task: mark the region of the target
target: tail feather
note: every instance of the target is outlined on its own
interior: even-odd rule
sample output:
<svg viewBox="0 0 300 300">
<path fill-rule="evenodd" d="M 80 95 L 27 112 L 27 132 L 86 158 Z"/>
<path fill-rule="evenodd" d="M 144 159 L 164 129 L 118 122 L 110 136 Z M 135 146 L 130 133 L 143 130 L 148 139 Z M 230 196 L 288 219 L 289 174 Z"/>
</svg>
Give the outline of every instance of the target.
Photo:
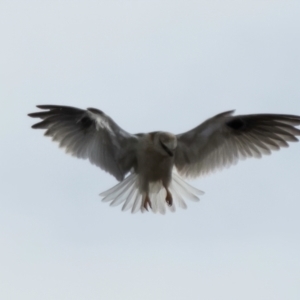
<svg viewBox="0 0 300 300">
<path fill-rule="evenodd" d="M 123 180 L 123 181 L 109 189 L 101 193 L 100 196 L 105 197 L 101 200 L 104 202 L 108 202 L 113 199 L 115 199 L 116 196 L 123 193 L 135 180 L 136 179 L 136 175 L 135 174 L 131 174 Z"/>
<path fill-rule="evenodd" d="M 150 192 L 149 196 L 151 203 L 152 207 L 152 211 L 155 213 L 159 213 L 164 214 L 166 213 L 166 207 L 165 198 L 166 194 L 163 188 L 163 186 L 158 192 L 154 193 L 151 193 L 151 184 L 150 187 Z"/>
<path fill-rule="evenodd" d="M 169 188 L 173 198 L 173 203 L 170 207 L 166 202 L 166 191 L 161 182 L 149 183 L 149 197 L 151 204 L 151 208 L 154 213 L 166 214 L 167 207 L 171 212 L 175 212 L 177 206 L 183 209 L 187 208 L 185 200 L 188 199 L 194 201 L 199 201 L 198 196 L 205 193 L 193 187 L 184 181 L 177 173 L 173 172 L 172 175 L 172 179 Z M 122 211 L 131 210 L 132 214 L 139 211 L 143 212 L 146 210 L 144 204 L 146 193 L 140 190 L 139 179 L 138 174 L 131 174 L 118 184 L 99 195 L 103 197 L 102 202 L 110 202 L 110 206 L 115 206 L 123 204 Z"/>
<path fill-rule="evenodd" d="M 171 182 L 170 187 L 171 190 L 177 204 L 180 208 L 185 209 L 187 208 L 187 206 L 184 200 L 178 192 L 174 186 L 173 182 Z"/>
<path fill-rule="evenodd" d="M 174 173 L 172 175 L 173 182 L 177 184 L 176 188 L 179 187 L 177 188 L 181 189 L 183 194 L 191 200 L 194 201 L 198 201 L 200 200 L 197 195 L 199 195 L 199 196 L 204 194 L 204 192 L 192 186 L 183 180 L 178 174 Z"/>
<path fill-rule="evenodd" d="M 139 192 L 138 187 L 137 189 L 134 183 L 130 188 L 130 191 L 127 197 L 126 198 L 125 202 L 122 208 L 122 211 L 125 211 L 131 209 L 129 208 L 133 208 L 135 197 L 136 199 L 136 194 L 140 193 Z"/>
<path fill-rule="evenodd" d="M 143 199 L 142 194 L 138 193 L 136 193 L 136 195 L 132 208 L 132 213 L 135 213 L 139 211 L 140 209 L 141 211 L 142 205 L 142 201 Z"/>
<path fill-rule="evenodd" d="M 120 204 L 124 201 L 124 196 L 127 195 L 129 190 L 128 189 L 131 185 L 132 184 L 130 181 L 120 190 L 118 190 L 113 193 L 106 196 L 103 200 L 105 202 L 113 200 L 110 204 L 110 206 L 116 206 Z"/>
</svg>

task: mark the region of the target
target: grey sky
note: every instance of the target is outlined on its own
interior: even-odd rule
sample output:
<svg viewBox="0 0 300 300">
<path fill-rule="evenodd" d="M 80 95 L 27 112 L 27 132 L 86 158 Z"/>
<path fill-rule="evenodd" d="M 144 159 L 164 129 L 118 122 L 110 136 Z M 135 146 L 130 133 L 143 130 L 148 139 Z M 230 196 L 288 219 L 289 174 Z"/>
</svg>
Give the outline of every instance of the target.
<svg viewBox="0 0 300 300">
<path fill-rule="evenodd" d="M 1 187 L 0 234 L 0 299 L 73 299 L 131 299 L 168 299 L 276 300 L 300 298 L 300 256 L 299 181 L 300 175 L 299 142 L 260 160 L 248 160 L 221 172 L 191 181 L 192 185 L 204 191 L 200 203 L 188 202 L 188 209 L 165 215 L 122 213 L 119 207 L 112 208 L 102 202 L 98 194 L 117 183 L 113 177 L 84 161 L 68 156 L 39 131 L 30 130 L 33 120 L 25 115 L 35 110 L 35 104 L 56 104 L 99 108 L 112 117 L 121 127 L 132 133 L 162 130 L 178 133 L 191 129 L 206 119 L 225 110 L 236 109 L 238 113 L 273 113 L 300 114 L 300 5 L 298 1 L 73 1 L 1 1 L 0 6 L 0 94 L 2 113 L 0 128 L 2 161 L 0 172 Z"/>
</svg>

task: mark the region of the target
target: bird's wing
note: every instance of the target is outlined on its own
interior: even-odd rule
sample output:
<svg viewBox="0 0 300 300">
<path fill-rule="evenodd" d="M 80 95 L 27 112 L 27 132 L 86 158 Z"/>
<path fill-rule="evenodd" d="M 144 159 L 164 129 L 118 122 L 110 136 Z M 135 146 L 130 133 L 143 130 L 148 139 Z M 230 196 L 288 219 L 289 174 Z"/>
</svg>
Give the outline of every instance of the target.
<svg viewBox="0 0 300 300">
<path fill-rule="evenodd" d="M 179 173 L 183 176 L 190 177 L 194 177 L 214 171 L 234 164 L 240 159 L 244 159 L 248 157 L 255 157 L 259 158 L 264 154 L 269 154 L 274 150 L 278 150 L 282 147 L 288 147 L 288 142 L 299 141 L 295 136 L 300 135 L 300 130 L 294 127 L 300 124 L 300 116 L 291 115 L 261 114 L 232 116 L 234 111 L 229 111 L 217 115 L 201 124 L 197 127 L 185 133 L 177 135 L 178 141 L 178 145 L 175 156 L 175 165 Z"/>
<path fill-rule="evenodd" d="M 41 129 L 46 129 L 45 135 L 52 137 L 52 140 L 57 141 L 60 147 L 65 148 L 66 152 L 79 158 L 89 159 L 91 163 L 96 165 L 108 172 L 119 180 L 123 180 L 124 176 L 134 167 L 136 158 L 135 153 L 135 146 L 137 142 L 137 137 L 128 133 L 122 129 L 108 116 L 101 111 L 90 107 L 86 110 L 66 106 L 46 105 L 40 105 L 36 107 L 47 111 L 38 112 L 29 114 L 30 117 L 41 118 L 42 121 L 32 126 L 32 128 Z"/>
</svg>

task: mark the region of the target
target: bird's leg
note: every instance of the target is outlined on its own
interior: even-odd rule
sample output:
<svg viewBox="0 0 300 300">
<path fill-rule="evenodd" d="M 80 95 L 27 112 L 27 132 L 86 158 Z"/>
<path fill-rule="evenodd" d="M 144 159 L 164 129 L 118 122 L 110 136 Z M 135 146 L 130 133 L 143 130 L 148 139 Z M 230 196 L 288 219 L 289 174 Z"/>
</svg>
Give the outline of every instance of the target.
<svg viewBox="0 0 300 300">
<path fill-rule="evenodd" d="M 166 190 L 166 197 L 165 199 L 168 205 L 168 206 L 172 206 L 173 202 L 172 194 L 171 193 L 168 189 L 166 185 L 163 185 Z"/>
<path fill-rule="evenodd" d="M 148 204 L 149 206 L 152 210 L 152 207 L 150 199 L 148 193 L 147 193 L 144 200 L 143 206 L 148 212 Z"/>
<path fill-rule="evenodd" d="M 172 206 L 173 202 L 173 200 L 172 195 L 168 189 L 166 189 L 167 193 L 166 195 L 166 199 L 165 199 L 168 205 L 168 206 Z"/>
</svg>

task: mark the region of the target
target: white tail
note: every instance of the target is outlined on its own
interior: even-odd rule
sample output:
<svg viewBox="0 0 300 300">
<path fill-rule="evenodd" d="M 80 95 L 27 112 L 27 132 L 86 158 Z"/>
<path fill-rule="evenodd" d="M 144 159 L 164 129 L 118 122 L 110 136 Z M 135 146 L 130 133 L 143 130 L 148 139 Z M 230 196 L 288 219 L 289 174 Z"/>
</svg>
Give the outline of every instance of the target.
<svg viewBox="0 0 300 300">
<path fill-rule="evenodd" d="M 152 211 L 155 213 L 165 214 L 167 208 L 174 213 L 176 205 L 186 210 L 187 206 L 184 199 L 188 199 L 194 201 L 199 201 L 198 195 L 203 195 L 204 193 L 185 182 L 177 173 L 173 172 L 172 175 L 172 180 L 169 186 L 169 189 L 173 197 L 173 202 L 172 206 L 168 206 L 166 202 L 166 191 L 161 181 L 152 183 L 149 184 L 149 198 L 151 203 Z M 101 200 L 104 202 L 110 202 L 110 206 L 115 206 L 123 204 L 122 209 L 124 211 L 131 209 L 132 214 L 140 211 L 144 212 L 146 210 L 143 205 L 146 196 L 145 192 L 140 190 L 139 179 L 138 174 L 132 174 L 127 177 L 124 180 L 108 190 L 99 195 L 105 197 Z"/>
</svg>

